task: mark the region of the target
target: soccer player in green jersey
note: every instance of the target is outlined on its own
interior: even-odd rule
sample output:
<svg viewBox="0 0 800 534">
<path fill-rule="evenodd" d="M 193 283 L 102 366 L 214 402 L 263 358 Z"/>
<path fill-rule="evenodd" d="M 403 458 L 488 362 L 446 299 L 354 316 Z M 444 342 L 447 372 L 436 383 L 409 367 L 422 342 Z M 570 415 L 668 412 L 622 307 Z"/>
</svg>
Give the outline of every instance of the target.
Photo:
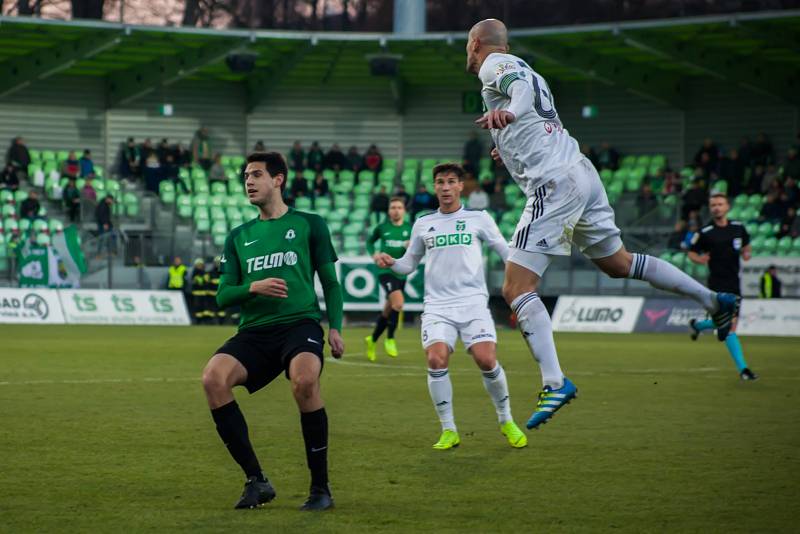
<svg viewBox="0 0 800 534">
<path fill-rule="evenodd" d="M 247 199 L 261 211 L 258 217 L 234 229 L 227 237 L 221 262 L 222 270 L 217 300 L 221 308 L 238 305 L 242 308 L 238 332 L 216 351 L 204 370 L 203 385 L 217 431 L 228 450 L 247 476 L 244 491 L 235 508 L 254 508 L 273 499 L 276 492 L 263 473 L 248 436 L 248 427 L 232 393 L 233 386 L 244 385 L 251 394 L 264 387 L 283 372 L 291 382 L 292 392 L 299 409 L 308 467 L 311 473 L 310 495 L 301 510 L 323 510 L 333 506 L 327 472 L 328 421 L 320 391 L 320 376 L 323 364 L 323 331 L 320 325 L 321 314 L 314 286 L 314 273 L 318 274 L 324 293 L 330 327 L 328 339 L 333 357 L 340 358 L 345 350 L 341 335 L 343 296 L 334 268 L 337 257 L 332 245 L 328 228 L 320 216 L 299 212 L 286 206 L 282 199 L 287 173 L 287 164 L 279 153 L 262 152 L 249 155 L 244 173 Z"/>
<path fill-rule="evenodd" d="M 394 336 L 398 321 L 399 314 L 403 307 L 404 301 L 403 291 L 406 283 L 406 276 L 397 274 L 387 268 L 379 268 L 379 282 L 386 294 L 386 300 L 382 312 L 378 315 L 373 333 L 365 338 L 367 358 L 371 361 L 376 361 L 375 345 L 383 331 L 387 329 L 387 337 L 383 345 L 387 354 L 392 357 L 396 357 L 398 352 Z M 404 201 L 401 197 L 392 197 L 390 201 L 387 220 L 376 226 L 366 243 L 367 252 L 375 258 L 376 254 L 385 253 L 396 259 L 402 257 L 406 250 L 411 233 L 411 225 L 405 222 L 406 211 Z M 382 244 L 376 252 L 375 245 L 379 240 Z"/>
</svg>

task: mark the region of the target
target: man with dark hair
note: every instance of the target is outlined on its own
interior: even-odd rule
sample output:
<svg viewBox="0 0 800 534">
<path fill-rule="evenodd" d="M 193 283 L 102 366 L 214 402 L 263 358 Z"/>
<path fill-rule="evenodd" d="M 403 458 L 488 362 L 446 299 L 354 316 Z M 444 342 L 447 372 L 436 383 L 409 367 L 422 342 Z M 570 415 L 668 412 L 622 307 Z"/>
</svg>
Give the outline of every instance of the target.
<svg viewBox="0 0 800 534">
<path fill-rule="evenodd" d="M 41 209 L 41 205 L 38 199 L 38 193 L 34 190 L 30 190 L 26 199 L 21 202 L 19 210 L 19 217 L 27 219 L 33 219 L 38 217 L 39 212 Z"/>
<path fill-rule="evenodd" d="M 751 256 L 750 237 L 744 225 L 738 221 L 731 221 L 727 217 L 730 206 L 727 196 L 721 193 L 715 193 L 709 198 L 709 208 L 712 218 L 711 222 L 694 235 L 688 257 L 695 263 L 708 266 L 710 275 L 708 281 L 708 287 L 714 291 L 731 293 L 741 297 L 740 268 L 740 258 L 748 262 Z M 729 331 L 723 339 L 743 381 L 755 380 L 758 376 L 748 368 L 736 330 L 738 315 L 738 308 Z M 692 319 L 690 323 L 692 341 L 696 340 L 701 331 L 715 328 L 714 322 L 710 319 L 699 321 Z"/>
<path fill-rule="evenodd" d="M 386 300 L 382 312 L 378 315 L 373 333 L 365 338 L 367 358 L 371 361 L 376 361 L 375 346 L 383 331 L 387 329 L 387 337 L 383 345 L 389 357 L 397 357 L 398 351 L 394 335 L 404 303 L 403 291 L 406 283 L 406 276 L 393 273 L 389 268 L 379 269 L 379 282 L 386 294 Z M 395 258 L 399 258 L 405 253 L 411 233 L 411 225 L 405 222 L 406 209 L 403 198 L 396 196 L 389 199 L 388 214 L 388 220 L 383 221 L 374 228 L 366 243 L 366 250 L 375 259 L 378 254 L 385 253 Z M 379 249 L 376 253 L 375 245 L 379 240 L 381 244 Z"/>
<path fill-rule="evenodd" d="M 84 149 L 82 156 L 79 160 L 80 177 L 85 178 L 93 178 L 95 175 L 95 170 L 93 161 L 91 155 L 91 151 L 88 149 Z"/>
<path fill-rule="evenodd" d="M 6 164 L 12 164 L 18 175 L 18 180 L 28 179 L 28 167 L 31 162 L 31 157 L 24 138 L 19 136 L 12 140 L 11 146 L 9 148 L 6 155 Z"/>
<path fill-rule="evenodd" d="M 370 203 L 370 213 L 384 214 L 387 213 L 389 206 L 389 196 L 387 195 L 386 186 L 381 186 L 378 192 L 374 194 L 372 199 Z"/>
<path fill-rule="evenodd" d="M 448 370 L 449 359 L 459 338 L 481 371 L 484 385 L 496 410 L 501 432 L 513 448 L 521 448 L 527 446 L 527 438 L 513 421 L 505 372 L 496 357 L 496 329 L 488 304 L 488 293 L 484 271 L 483 244 L 487 245 L 505 261 L 510 249 L 492 217 L 485 211 L 466 210 L 461 203 L 460 196 L 463 190 L 465 172 L 459 164 L 445 163 L 433 168 L 434 189 L 440 205 L 439 211 L 418 218 L 413 226 L 407 250 L 402 258 L 396 259 L 386 252 L 374 255 L 379 268 L 389 268 L 396 274 L 407 275 L 415 271 L 422 257 L 426 255 L 424 308 L 421 337 L 428 364 L 428 386 L 430 395 L 441 424 L 442 433 L 433 448 L 437 450 L 449 450 L 461 444 L 453 413 L 453 389 Z"/>
<path fill-rule="evenodd" d="M 97 206 L 95 210 L 95 215 L 98 228 L 98 236 L 97 253 L 99 256 L 104 244 L 109 252 L 115 249 L 116 244 L 112 218 L 112 207 L 114 199 L 111 194 L 107 194 Z"/>
<path fill-rule="evenodd" d="M 299 409 L 308 467 L 311 473 L 310 494 L 301 510 L 323 510 L 333 506 L 327 473 L 328 421 L 320 391 L 320 375 L 323 363 L 323 331 L 320 324 L 321 314 L 314 286 L 314 275 L 318 275 L 323 289 L 330 328 L 328 339 L 333 357 L 340 358 L 345 350 L 341 335 L 343 299 L 334 264 L 337 260 L 327 226 L 318 215 L 296 211 L 285 204 L 282 195 L 286 183 L 287 165 L 282 155 L 274 152 L 251 153 L 244 173 L 246 193 L 251 204 L 259 208 L 259 216 L 233 230 L 227 237 L 221 259 L 222 273 L 216 300 L 221 308 L 241 306 L 241 317 L 238 333 L 217 350 L 203 371 L 203 386 L 219 436 L 247 477 L 244 490 L 235 508 L 254 508 L 273 499 L 277 493 L 263 473 L 250 441 L 247 425 L 232 392 L 233 386 L 244 385 L 251 394 L 258 391 L 282 373 L 291 381 L 292 392 Z"/>
</svg>

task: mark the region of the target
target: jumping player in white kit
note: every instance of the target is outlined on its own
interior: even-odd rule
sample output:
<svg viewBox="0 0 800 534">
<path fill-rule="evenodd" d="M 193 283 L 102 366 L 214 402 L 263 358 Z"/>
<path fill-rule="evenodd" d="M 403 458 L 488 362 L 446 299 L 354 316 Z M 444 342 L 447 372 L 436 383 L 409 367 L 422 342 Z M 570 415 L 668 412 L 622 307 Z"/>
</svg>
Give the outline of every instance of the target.
<svg viewBox="0 0 800 534">
<path fill-rule="evenodd" d="M 428 364 L 428 384 L 431 397 L 442 427 L 442 433 L 434 448 L 444 450 L 459 446 L 460 440 L 454 420 L 452 386 L 448 370 L 449 359 L 459 337 L 482 372 L 484 385 L 494 404 L 501 430 L 512 447 L 519 448 L 528 445 L 526 436 L 513 421 L 505 372 L 496 359 L 496 334 L 495 325 L 487 305 L 488 291 L 486 286 L 482 245 L 486 244 L 505 261 L 509 250 L 508 245 L 491 216 L 486 211 L 468 210 L 461 205 L 460 198 L 465 173 L 460 165 L 452 163 L 439 164 L 433 169 L 434 189 L 441 206 L 437 212 L 420 217 L 413 226 L 408 247 L 402 258 L 395 259 L 385 253 L 374 256 L 380 268 L 389 267 L 398 274 L 404 275 L 415 271 L 421 259 L 426 255 L 424 307 L 421 333 Z"/>
<path fill-rule="evenodd" d="M 563 126 L 556 110 L 554 98 L 546 81 L 523 60 L 509 53 L 507 30 L 501 20 L 487 19 L 476 24 L 470 31 L 467 46 L 467 70 L 480 78 L 486 113 L 476 121 L 479 126 L 490 131 L 496 146 L 491 155 L 500 160 L 529 199 L 511 242 L 511 250 L 506 266 L 503 296 L 517 316 L 520 329 L 541 369 L 543 385 L 536 408 L 527 423 L 527 428 L 536 428 L 577 395 L 577 387 L 562 373 L 554 344 L 550 316 L 535 291 L 553 256 L 569 256 L 573 244 L 600 269 L 613 278 L 633 278 L 647 281 L 654 287 L 692 298 L 709 311 L 722 339 L 727 335 L 741 299 L 735 295 L 711 291 L 669 263 L 648 255 L 628 252 L 623 245 L 604 188 L 594 167 L 580 152 L 578 144 Z"/>
</svg>

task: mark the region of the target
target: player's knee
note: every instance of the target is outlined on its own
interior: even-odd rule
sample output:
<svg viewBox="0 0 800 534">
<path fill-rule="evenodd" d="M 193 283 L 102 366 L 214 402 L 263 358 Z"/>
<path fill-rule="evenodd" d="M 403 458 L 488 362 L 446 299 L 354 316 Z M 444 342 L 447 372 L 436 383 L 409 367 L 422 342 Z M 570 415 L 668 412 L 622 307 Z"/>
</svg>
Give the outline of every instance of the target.
<svg viewBox="0 0 800 534">
<path fill-rule="evenodd" d="M 398 303 L 392 303 L 391 306 L 391 310 L 398 313 L 401 311 L 402 311 L 403 305 L 402 301 Z"/>
<path fill-rule="evenodd" d="M 292 388 L 293 394 L 296 399 L 312 399 L 316 393 L 318 378 L 309 373 L 303 373 L 296 376 L 292 377 Z"/>
<path fill-rule="evenodd" d="M 630 260 L 626 261 L 625 257 L 620 259 L 620 260 L 606 266 L 604 272 L 609 276 L 616 279 L 627 278 L 630 272 Z"/>
<path fill-rule="evenodd" d="M 213 367 L 213 366 L 209 365 L 204 369 L 202 376 L 202 382 L 205 391 L 210 394 L 219 393 L 225 391 L 228 387 L 226 378 L 223 373 Z"/>
<path fill-rule="evenodd" d="M 524 293 L 534 291 L 536 290 L 535 286 L 530 287 L 530 284 L 523 284 L 512 281 L 506 278 L 503 284 L 502 291 L 503 296 L 509 307 L 513 301 L 520 295 Z"/>
<path fill-rule="evenodd" d="M 429 369 L 443 369 L 447 367 L 448 363 L 448 356 L 446 352 L 433 350 L 435 351 L 429 351 L 427 355 L 428 365 Z"/>
</svg>

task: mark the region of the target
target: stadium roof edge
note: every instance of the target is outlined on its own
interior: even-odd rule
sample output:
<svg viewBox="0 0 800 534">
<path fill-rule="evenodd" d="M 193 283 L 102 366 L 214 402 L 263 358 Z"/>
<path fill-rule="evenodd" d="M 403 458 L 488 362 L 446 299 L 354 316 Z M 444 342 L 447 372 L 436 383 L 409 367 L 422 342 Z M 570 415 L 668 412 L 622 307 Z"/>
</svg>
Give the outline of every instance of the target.
<svg viewBox="0 0 800 534">
<path fill-rule="evenodd" d="M 290 40 L 379 42 L 400 41 L 462 41 L 466 39 L 466 32 L 435 32 L 404 35 L 392 33 L 336 32 L 310 32 L 283 30 L 216 29 L 209 28 L 179 27 L 127 24 L 117 22 L 82 20 L 59 20 L 30 17 L 20 17 L 0 16 L 0 24 L 29 24 L 80 27 L 90 29 L 121 30 L 127 33 L 134 31 L 141 32 L 155 32 L 213 36 L 226 38 L 233 37 L 244 37 L 252 40 L 273 38 Z M 598 32 L 611 32 L 662 27 L 723 23 L 733 25 L 743 22 L 789 17 L 800 17 L 800 9 L 785 10 L 678 18 L 631 21 L 581 25 L 559 26 L 545 28 L 509 29 L 509 37 L 529 37 L 553 35 Z"/>
</svg>

